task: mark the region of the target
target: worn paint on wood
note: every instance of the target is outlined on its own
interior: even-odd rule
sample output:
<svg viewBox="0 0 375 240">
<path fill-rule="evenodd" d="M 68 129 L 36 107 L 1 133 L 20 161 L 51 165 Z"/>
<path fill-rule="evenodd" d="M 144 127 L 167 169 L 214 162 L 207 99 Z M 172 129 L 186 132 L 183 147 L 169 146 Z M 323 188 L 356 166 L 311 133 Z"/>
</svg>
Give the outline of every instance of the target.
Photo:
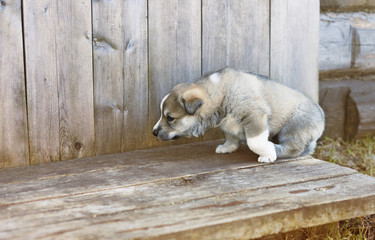
<svg viewBox="0 0 375 240">
<path fill-rule="evenodd" d="M 22 27 L 21 14 L 21 0 L 16 0 L 7 2 L 3 1 L 0 5 L 0 168 L 5 167 L 23 165 L 28 164 L 28 142 L 27 121 L 26 106 L 25 83 L 23 52 Z"/>
<path fill-rule="evenodd" d="M 93 44 L 94 54 L 95 114 L 96 128 L 96 148 L 97 154 L 104 154 L 115 153 L 148 146 L 148 139 L 150 134 L 148 131 L 148 80 L 147 41 L 147 1 L 93 1 L 93 30 L 94 40 Z"/>
<path fill-rule="evenodd" d="M 55 161 L 95 155 L 94 140 L 93 87 L 91 33 L 91 1 L 76 1 L 52 2 L 44 0 L 36 2 L 24 1 L 24 7 L 25 54 L 26 62 L 27 95 L 28 103 L 30 162 L 37 163 Z"/>
<path fill-rule="evenodd" d="M 375 213 L 375 179 L 358 173 L 354 170 L 308 157 L 280 160 L 272 164 L 256 163 L 256 157 L 245 147 L 235 153 L 220 155 L 212 153 L 217 142 L 210 142 L 206 144 L 193 144 L 138 151 L 115 155 L 49 164 L 38 168 L 32 167 L 0 170 L 0 191 L 6 194 L 0 200 L 1 227 L 0 239 L 36 238 L 56 239 L 83 238 L 130 239 L 136 238 L 165 239 L 188 239 L 205 238 L 228 239 L 249 239 L 340 220 Z"/>
<path fill-rule="evenodd" d="M 275 79 L 287 85 L 303 92 L 309 97 L 318 102 L 318 60 L 319 38 L 319 0 L 302 0 L 298 1 L 290 0 L 271 0 L 271 21 L 270 26 L 271 30 L 270 68 L 270 77 Z M 307 14 L 311 17 L 306 18 Z"/>
</svg>

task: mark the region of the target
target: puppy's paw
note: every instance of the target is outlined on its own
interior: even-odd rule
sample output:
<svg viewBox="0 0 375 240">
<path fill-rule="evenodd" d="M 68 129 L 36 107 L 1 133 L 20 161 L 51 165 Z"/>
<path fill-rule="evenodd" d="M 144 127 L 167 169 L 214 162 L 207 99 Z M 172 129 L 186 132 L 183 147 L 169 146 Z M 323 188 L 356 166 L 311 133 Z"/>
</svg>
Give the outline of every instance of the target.
<svg viewBox="0 0 375 240">
<path fill-rule="evenodd" d="M 269 163 L 273 162 L 277 159 L 276 155 L 274 156 L 259 156 L 258 158 L 258 162 L 263 163 Z"/>
<path fill-rule="evenodd" d="M 223 144 L 218 146 L 217 145 L 216 152 L 216 153 L 221 154 L 230 153 L 236 150 L 237 150 L 238 146 L 237 146 L 233 144 Z"/>
</svg>

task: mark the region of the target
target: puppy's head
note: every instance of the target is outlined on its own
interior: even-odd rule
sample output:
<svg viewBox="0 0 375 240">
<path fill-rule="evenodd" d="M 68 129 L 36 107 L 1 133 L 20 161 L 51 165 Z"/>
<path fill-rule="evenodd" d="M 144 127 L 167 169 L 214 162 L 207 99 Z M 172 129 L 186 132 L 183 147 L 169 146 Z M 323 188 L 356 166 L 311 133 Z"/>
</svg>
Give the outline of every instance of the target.
<svg viewBox="0 0 375 240">
<path fill-rule="evenodd" d="M 197 137 L 203 133 L 206 127 L 202 123 L 202 119 L 208 105 L 209 99 L 204 88 L 200 87 L 195 84 L 180 84 L 173 88 L 171 92 L 162 99 L 160 106 L 161 112 L 161 116 L 159 120 L 153 128 L 153 134 L 162 140 L 172 140 L 182 136 L 189 137 Z"/>
</svg>

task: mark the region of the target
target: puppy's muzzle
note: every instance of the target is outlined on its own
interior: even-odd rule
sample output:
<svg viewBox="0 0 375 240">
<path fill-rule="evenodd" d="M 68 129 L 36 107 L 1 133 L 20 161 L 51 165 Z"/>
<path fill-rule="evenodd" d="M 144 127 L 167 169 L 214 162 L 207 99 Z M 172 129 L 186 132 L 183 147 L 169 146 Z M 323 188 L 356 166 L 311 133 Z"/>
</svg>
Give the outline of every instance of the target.
<svg viewBox="0 0 375 240">
<path fill-rule="evenodd" d="M 154 131 L 152 132 L 155 137 L 157 137 L 160 130 L 161 129 L 157 128 L 152 130 Z"/>
<path fill-rule="evenodd" d="M 160 127 L 153 129 L 153 132 L 152 132 L 154 136 L 155 136 L 159 139 L 165 141 L 175 140 L 179 138 L 180 136 L 174 132 L 175 133 L 171 133 L 163 131 L 162 131 Z"/>
</svg>

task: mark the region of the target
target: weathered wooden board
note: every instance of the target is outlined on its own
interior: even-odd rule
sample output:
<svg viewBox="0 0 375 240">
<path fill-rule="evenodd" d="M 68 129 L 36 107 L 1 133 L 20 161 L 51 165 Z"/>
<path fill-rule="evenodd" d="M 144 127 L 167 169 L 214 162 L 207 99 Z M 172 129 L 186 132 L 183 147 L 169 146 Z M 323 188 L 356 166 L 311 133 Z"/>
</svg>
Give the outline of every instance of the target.
<svg viewBox="0 0 375 240">
<path fill-rule="evenodd" d="M 344 11 L 340 7 L 340 12 L 325 12 L 321 14 L 320 19 L 319 63 L 320 77 L 324 78 L 346 76 L 350 75 L 359 76 L 370 73 L 374 73 L 375 63 L 375 14 L 367 11 Z M 343 4 L 343 1 L 339 1 L 335 4 Z M 362 7 L 369 7 L 362 4 Z M 355 1 L 357 4 L 361 1 Z"/>
<path fill-rule="evenodd" d="M 269 1 L 259 0 L 252 0 L 228 1 L 224 0 L 216 1 L 211 0 L 209 1 L 203 1 L 202 10 L 202 67 L 203 74 L 209 72 L 214 71 L 227 66 L 246 71 L 269 76 L 269 12 Z"/>
<path fill-rule="evenodd" d="M 225 0 L 210 0 L 206 1 L 202 1 L 202 75 L 225 67 L 229 65 L 229 47 L 229 35 L 228 30 L 229 24 L 228 20 L 229 16 L 229 1 Z"/>
<path fill-rule="evenodd" d="M 346 139 L 346 120 L 347 116 L 348 100 L 350 96 L 350 88 L 346 87 L 339 87 L 333 88 L 327 87 L 325 88 L 320 88 L 319 93 L 319 103 L 323 110 L 325 114 L 325 127 L 323 135 L 324 137 L 335 138 L 333 139 L 339 138 Z"/>
<path fill-rule="evenodd" d="M 24 20 L 27 90 L 29 129 L 30 163 L 35 163 L 55 161 L 94 155 L 94 121 L 92 57 L 91 30 L 91 1 L 76 1 L 72 0 L 62 2 L 42 0 L 37 2 L 25 1 L 23 5 Z"/>
<path fill-rule="evenodd" d="M 25 78 L 23 52 L 22 28 L 21 13 L 21 0 L 13 1 L 2 1 L 0 5 L 0 168 L 12 166 L 25 165 L 29 163 L 28 146 L 27 116 L 26 109 Z"/>
<path fill-rule="evenodd" d="M 298 1 L 290 0 L 271 0 L 271 29 L 270 72 L 270 76 L 289 86 L 304 92 L 308 96 L 318 102 L 318 60 L 319 38 L 319 0 L 302 0 Z"/>
<path fill-rule="evenodd" d="M 237 69 L 269 76 L 269 1 L 248 0 L 232 1 L 222 0 L 218 1 L 211 0 L 202 2 L 202 74 L 218 70 L 224 67 L 229 66 Z M 223 135 L 219 130 L 211 131 L 204 136 L 205 140 L 223 137 Z"/>
<path fill-rule="evenodd" d="M 94 68 L 95 112 L 96 151 L 98 155 L 120 152 L 148 146 L 148 85 L 147 36 L 147 1 L 93 1 Z"/>
<path fill-rule="evenodd" d="M 244 147 L 234 154 L 221 155 L 213 154 L 214 146 L 217 142 L 202 143 L 131 152 L 115 155 L 41 165 L 35 172 L 29 169 L 34 167 L 0 170 L 0 211 L 1 239 L 43 238 L 48 239 L 72 239 L 87 238 L 126 239 L 145 238 L 160 239 L 249 239 L 364 215 L 375 213 L 375 179 L 357 173 L 353 170 L 308 157 L 294 159 L 280 160 L 273 164 L 256 163 L 256 156 Z"/>
<path fill-rule="evenodd" d="M 201 76 L 201 1 L 197 0 L 185 1 L 164 0 L 160 1 L 150 1 L 148 6 L 149 26 L 149 81 L 150 85 L 149 100 L 149 132 L 160 117 L 160 103 L 163 97 L 176 85 L 183 82 L 193 82 Z M 151 138 L 151 145 L 162 145 L 162 143 L 157 141 L 156 138 Z"/>
<path fill-rule="evenodd" d="M 363 138 L 370 134 L 371 135 L 375 134 L 375 81 L 367 81 L 352 79 L 345 79 L 347 80 L 333 81 L 320 81 L 321 89 L 330 88 L 337 92 L 340 89 L 346 88 L 350 89 L 350 93 L 347 97 L 347 99 L 342 99 L 341 102 L 346 100 L 345 108 L 346 106 L 346 116 L 344 125 L 346 138 L 351 139 Z M 327 119 L 328 127 L 332 130 L 336 129 L 331 126 L 343 124 L 342 122 L 333 121 L 332 117 Z M 335 107 L 340 105 L 340 100 L 337 102 L 331 101 L 330 106 Z M 334 116 L 341 115 L 334 112 L 330 112 L 326 115 L 336 115 Z M 330 119 L 331 123 L 328 122 Z"/>
<path fill-rule="evenodd" d="M 229 66 L 242 70 L 257 73 L 262 75 L 269 76 L 269 63 L 270 58 L 269 51 L 270 46 L 269 43 L 270 28 L 269 19 L 270 10 L 269 9 L 270 4 L 268 0 L 244 0 L 240 1 L 230 1 L 229 14 L 229 18 L 228 22 L 229 26 Z"/>
</svg>

